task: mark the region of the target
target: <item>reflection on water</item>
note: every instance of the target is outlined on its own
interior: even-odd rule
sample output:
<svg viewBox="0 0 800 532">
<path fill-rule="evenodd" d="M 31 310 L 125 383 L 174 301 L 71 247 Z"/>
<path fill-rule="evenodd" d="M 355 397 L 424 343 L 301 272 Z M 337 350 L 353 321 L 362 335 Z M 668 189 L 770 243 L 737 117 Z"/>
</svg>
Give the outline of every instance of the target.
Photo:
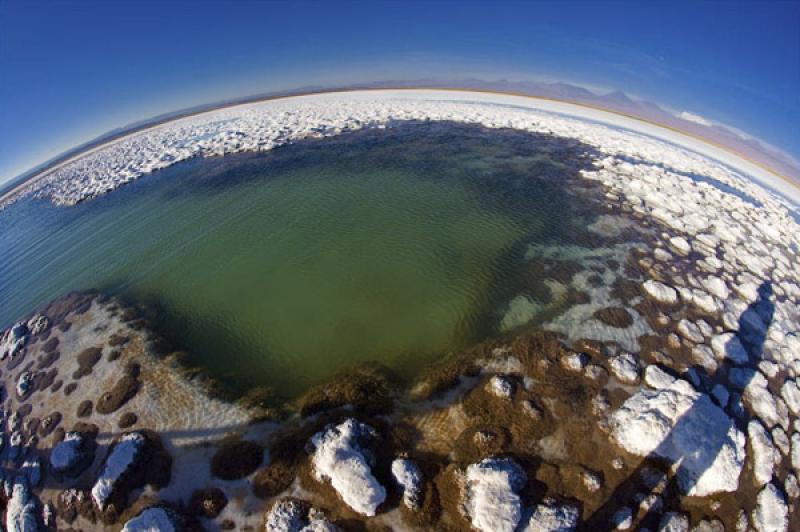
<svg viewBox="0 0 800 532">
<path fill-rule="evenodd" d="M 265 154 L 248 154 L 185 162 L 142 179 L 110 195 L 67 209 L 33 201 L 24 201 L 0 214 L 0 321 L 5 326 L 40 304 L 72 289 L 100 288 L 159 308 L 159 328 L 190 353 L 190 359 L 235 384 L 271 386 L 289 396 L 347 366 L 366 360 L 380 360 L 407 376 L 432 359 L 499 332 L 499 307 L 536 282 L 523 255 L 530 244 L 597 245 L 598 238 L 584 231 L 595 215 L 586 195 L 601 197 L 598 191 L 569 192 L 579 170 L 590 164 L 592 154 L 574 141 L 463 125 L 412 123 L 388 129 L 357 132 L 330 139 L 303 142 Z"/>
</svg>

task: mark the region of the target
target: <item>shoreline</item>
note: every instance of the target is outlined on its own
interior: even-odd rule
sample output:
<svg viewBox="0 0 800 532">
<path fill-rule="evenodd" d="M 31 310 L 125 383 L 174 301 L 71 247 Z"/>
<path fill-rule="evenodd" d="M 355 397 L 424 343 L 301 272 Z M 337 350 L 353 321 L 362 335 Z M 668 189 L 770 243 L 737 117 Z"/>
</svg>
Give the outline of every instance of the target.
<svg viewBox="0 0 800 532">
<path fill-rule="evenodd" d="M 629 114 L 590 104 L 555 98 L 531 95 L 522 92 L 482 89 L 478 90 L 460 87 L 397 87 L 387 86 L 378 88 L 339 88 L 295 93 L 241 101 L 185 114 L 171 117 L 124 132 L 113 138 L 56 162 L 52 166 L 37 173 L 19 183 L 0 197 L 0 206 L 12 199 L 30 186 L 43 179 L 55 171 L 90 154 L 112 146 L 117 143 L 169 123 L 237 107 L 303 97 L 341 94 L 400 91 L 404 92 L 425 91 L 438 91 L 515 97 L 567 105 L 625 118 L 674 133 L 718 149 L 747 163 L 752 164 L 794 188 L 800 194 L 800 184 L 797 180 L 785 175 L 762 163 L 720 144 L 677 128 Z"/>
</svg>

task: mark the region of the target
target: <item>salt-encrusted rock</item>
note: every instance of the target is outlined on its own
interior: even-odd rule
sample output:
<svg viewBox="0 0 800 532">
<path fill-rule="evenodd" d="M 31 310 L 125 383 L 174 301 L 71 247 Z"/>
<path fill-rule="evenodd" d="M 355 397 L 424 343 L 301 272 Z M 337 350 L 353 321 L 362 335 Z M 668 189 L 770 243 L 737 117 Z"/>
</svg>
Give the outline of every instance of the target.
<svg viewBox="0 0 800 532">
<path fill-rule="evenodd" d="M 688 532 L 689 528 L 689 521 L 688 516 L 682 513 L 674 512 L 667 512 L 662 517 L 659 523 L 659 532 Z"/>
<path fill-rule="evenodd" d="M 792 467 L 796 472 L 800 473 L 800 433 L 796 432 L 792 434 L 791 441 L 791 463 Z"/>
<path fill-rule="evenodd" d="M 621 382 L 625 384 L 635 384 L 639 379 L 640 366 L 638 359 L 635 355 L 628 353 L 624 353 L 611 358 L 610 363 L 610 369 L 614 376 Z"/>
<path fill-rule="evenodd" d="M 42 480 L 42 472 L 40 459 L 36 456 L 31 456 L 25 460 L 20 468 L 20 472 L 27 480 L 28 486 L 33 488 L 38 487 Z"/>
<path fill-rule="evenodd" d="M 689 254 L 691 250 L 691 246 L 688 241 L 684 238 L 679 236 L 674 237 L 670 238 L 669 245 L 672 250 L 679 255 L 685 256 Z"/>
<path fill-rule="evenodd" d="M 788 512 L 786 503 L 783 495 L 780 491 L 774 484 L 771 483 L 762 488 L 757 497 L 757 504 L 752 513 L 752 523 L 754 528 L 759 532 L 780 532 L 788 529 Z"/>
<path fill-rule="evenodd" d="M 423 477 L 419 467 L 412 461 L 406 458 L 397 458 L 392 462 L 391 471 L 394 479 L 398 486 L 402 489 L 403 495 L 403 502 L 405 506 L 411 509 L 415 509 L 419 507 L 421 501 Z"/>
<path fill-rule="evenodd" d="M 800 484 L 797 477 L 794 473 L 789 473 L 786 477 L 784 484 L 784 489 L 788 497 L 793 500 L 800 498 Z"/>
<path fill-rule="evenodd" d="M 487 387 L 490 392 L 499 398 L 508 399 L 512 397 L 514 389 L 513 382 L 507 377 L 500 375 L 496 375 L 491 377 L 488 383 Z"/>
<path fill-rule="evenodd" d="M 744 389 L 743 398 L 746 404 L 752 412 L 756 414 L 765 425 L 769 427 L 773 427 L 781 423 L 781 417 L 778 410 L 778 405 L 774 396 L 768 387 L 768 382 L 764 375 L 756 371 Z"/>
<path fill-rule="evenodd" d="M 561 359 L 561 366 L 570 371 L 580 372 L 584 370 L 589 361 L 589 357 L 583 353 L 575 353 L 563 356 Z"/>
<path fill-rule="evenodd" d="M 611 523 L 614 527 L 615 530 L 628 530 L 632 527 L 633 523 L 633 513 L 630 507 L 622 507 L 614 513 L 611 519 Z"/>
<path fill-rule="evenodd" d="M 6 513 L 5 528 L 8 531 L 19 532 L 35 532 L 39 530 L 38 513 L 38 501 L 28 488 L 27 480 L 23 477 L 17 477 L 13 482 L 11 490 L 11 496 L 6 505 Z"/>
<path fill-rule="evenodd" d="M 678 483 L 684 493 L 694 496 L 703 496 L 723 492 L 735 491 L 745 458 L 744 437 L 738 430 L 731 419 L 704 394 L 697 392 L 688 382 L 677 378 L 670 387 L 656 390 L 640 389 L 609 417 L 609 424 L 612 439 L 628 452 L 640 456 L 656 455 L 681 464 L 678 473 Z"/>
<path fill-rule="evenodd" d="M 642 286 L 647 295 L 659 302 L 670 305 L 676 304 L 678 301 L 678 292 L 672 287 L 658 281 L 653 280 L 649 280 L 644 282 Z"/>
<path fill-rule="evenodd" d="M 595 493 L 602 487 L 603 481 L 602 477 L 598 473 L 591 471 L 586 470 L 581 472 L 581 479 L 583 484 L 587 491 L 591 493 Z"/>
<path fill-rule="evenodd" d="M 719 367 L 713 351 L 710 347 L 704 344 L 694 346 L 692 350 L 692 358 L 695 363 L 705 368 L 708 373 L 715 373 Z"/>
<path fill-rule="evenodd" d="M 28 371 L 21 373 L 17 381 L 16 388 L 16 393 L 19 398 L 25 398 L 32 390 L 33 380 L 34 374 Z"/>
<path fill-rule="evenodd" d="M 162 507 L 151 507 L 144 510 L 135 517 L 126 522 L 121 532 L 180 532 L 188 529 L 187 528 L 184 518 L 176 512 L 170 509 Z"/>
<path fill-rule="evenodd" d="M 572 504 L 567 503 L 563 504 L 558 504 L 554 502 L 547 501 L 536 506 L 527 524 L 522 530 L 522 532 L 571 532 L 575 530 L 579 524 L 580 514 L 579 508 Z"/>
<path fill-rule="evenodd" d="M 49 325 L 49 321 L 46 316 L 39 314 L 40 315 L 33 316 L 26 324 L 30 334 L 35 335 L 39 334 L 45 330 L 46 330 Z"/>
<path fill-rule="evenodd" d="M 675 381 L 675 377 L 674 377 L 662 369 L 657 365 L 653 364 L 646 367 L 644 379 L 647 385 L 655 389 L 669 388 Z"/>
<path fill-rule="evenodd" d="M 716 519 L 711 520 L 703 519 L 692 528 L 692 532 L 725 532 L 725 528 L 722 522 Z"/>
<path fill-rule="evenodd" d="M 700 328 L 692 322 L 685 319 L 681 319 L 678 324 L 677 329 L 681 336 L 695 343 L 699 343 L 703 342 L 705 338 L 701 332 Z"/>
<path fill-rule="evenodd" d="M 735 333 L 723 333 L 712 338 L 711 343 L 712 348 L 717 359 L 721 361 L 729 360 L 735 364 L 746 364 L 749 358 L 748 353 Z"/>
<path fill-rule="evenodd" d="M 320 481 L 328 481 L 346 504 L 356 511 L 367 516 L 374 516 L 378 506 L 383 503 L 386 497 L 386 490 L 374 477 L 371 470 L 372 464 L 371 454 L 364 445 L 377 438 L 377 433 L 369 426 L 350 418 L 336 426 L 330 426 L 313 436 L 310 443 L 313 450 L 313 458 L 314 476 Z"/>
<path fill-rule="evenodd" d="M 781 454 L 785 456 L 790 453 L 790 442 L 789 438 L 786 433 L 780 426 L 774 428 L 771 432 L 773 441 L 776 447 L 780 450 Z"/>
<path fill-rule="evenodd" d="M 44 504 L 42 511 L 42 522 L 45 527 L 56 529 L 56 509 L 54 505 L 50 502 Z"/>
<path fill-rule="evenodd" d="M 712 277 L 705 278 L 703 282 L 704 287 L 709 293 L 723 301 L 729 297 L 730 291 L 724 281 L 718 277 Z"/>
<path fill-rule="evenodd" d="M 800 415 L 800 385 L 794 380 L 786 380 L 781 388 L 781 395 L 792 413 L 796 416 Z"/>
<path fill-rule="evenodd" d="M 513 532 L 517 527 L 522 516 L 521 502 L 518 492 L 526 485 L 527 477 L 521 467 L 510 458 L 488 458 L 467 467 L 466 474 L 466 490 L 464 504 L 466 513 L 475 529 L 485 532 Z"/>
<path fill-rule="evenodd" d="M 83 472 L 93 461 L 95 448 L 94 442 L 89 438 L 78 432 L 67 432 L 63 440 L 55 445 L 50 455 L 50 468 L 54 473 L 69 476 L 76 476 Z"/>
<path fill-rule="evenodd" d="M 17 323 L 5 332 L 0 338 L 0 361 L 7 357 L 12 359 L 21 352 L 27 341 L 28 335 L 28 329 L 26 325 L 22 323 Z"/>
<path fill-rule="evenodd" d="M 772 479 L 773 469 L 775 461 L 775 450 L 773 446 L 771 438 L 760 422 L 753 420 L 748 423 L 748 436 L 749 442 L 753 451 L 754 476 L 757 486 L 763 486 Z"/>
<path fill-rule="evenodd" d="M 92 488 L 92 497 L 97 507 L 103 510 L 110 500 L 121 478 L 134 468 L 146 445 L 147 441 L 144 435 L 136 432 L 124 435 L 112 448 L 105 462 L 103 470 Z"/>
<path fill-rule="evenodd" d="M 268 512 L 266 517 L 265 530 L 269 532 L 337 532 L 338 528 L 326 520 L 323 514 L 315 509 L 307 502 L 292 498 L 285 498 L 276 502 Z"/>
</svg>

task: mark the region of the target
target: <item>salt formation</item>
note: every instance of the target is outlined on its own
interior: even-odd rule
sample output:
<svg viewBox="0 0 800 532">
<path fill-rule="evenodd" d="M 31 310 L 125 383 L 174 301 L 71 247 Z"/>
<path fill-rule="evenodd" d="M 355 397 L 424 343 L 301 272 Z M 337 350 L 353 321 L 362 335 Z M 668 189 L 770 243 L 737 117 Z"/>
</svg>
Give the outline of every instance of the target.
<svg viewBox="0 0 800 532">
<path fill-rule="evenodd" d="M 339 494 L 344 502 L 356 511 L 367 516 L 375 515 L 377 507 L 386 499 L 386 490 L 375 478 L 372 473 L 371 454 L 364 446 L 368 441 L 377 438 L 377 433 L 367 425 L 350 418 L 336 426 L 331 426 L 313 436 L 310 443 L 313 448 L 313 457 L 314 475 L 320 481 L 328 481 Z"/>
<path fill-rule="evenodd" d="M 412 461 L 406 458 L 397 458 L 392 462 L 391 471 L 396 483 L 402 488 L 403 500 L 403 504 L 410 509 L 414 509 L 419 506 L 422 492 L 422 474 L 418 466 Z"/>
<path fill-rule="evenodd" d="M 489 458 L 467 467 L 466 474 L 466 483 L 465 508 L 473 527 L 484 532 L 513 532 L 519 523 L 522 515 L 521 501 L 518 493 L 524 486 L 527 481 L 525 473 L 513 460 L 505 458 Z"/>
<path fill-rule="evenodd" d="M 545 503 L 537 505 L 527 524 L 522 530 L 522 532 L 572 532 L 577 528 L 580 517 L 580 512 L 578 508 L 571 504 L 558 504 L 554 502 L 546 501 Z"/>
<path fill-rule="evenodd" d="M 678 481 L 681 488 L 687 495 L 704 496 L 722 492 L 731 492 L 737 489 L 741 470 L 745 459 L 744 438 L 727 415 L 714 404 L 707 395 L 698 392 L 686 381 L 677 378 L 670 386 L 655 390 L 640 389 L 609 417 L 612 438 L 627 451 L 638 456 L 646 456 L 654 454 L 679 464 Z"/>
<path fill-rule="evenodd" d="M 133 467 L 146 443 L 145 437 L 138 433 L 130 433 L 122 437 L 113 447 L 109 455 L 106 459 L 103 471 L 96 481 L 91 491 L 94 502 L 100 509 L 104 509 L 112 495 L 121 477 Z"/>
</svg>

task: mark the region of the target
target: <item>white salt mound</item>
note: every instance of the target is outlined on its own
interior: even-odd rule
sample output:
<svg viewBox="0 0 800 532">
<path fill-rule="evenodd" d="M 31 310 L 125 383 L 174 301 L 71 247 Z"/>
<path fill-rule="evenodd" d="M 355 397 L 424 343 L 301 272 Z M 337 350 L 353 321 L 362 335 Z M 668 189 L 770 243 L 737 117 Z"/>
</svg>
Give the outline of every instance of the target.
<svg viewBox="0 0 800 532">
<path fill-rule="evenodd" d="M 575 506 L 571 504 L 565 504 L 561 505 L 547 502 L 542 504 L 537 505 L 527 524 L 522 530 L 522 532 L 573 532 L 577 527 L 579 522 L 580 514 L 579 509 Z"/>
<path fill-rule="evenodd" d="M 468 466 L 466 473 L 466 487 L 465 510 L 474 528 L 483 532 L 513 532 L 517 527 L 521 518 L 521 500 L 517 493 L 527 483 L 527 478 L 523 470 L 513 460 L 506 458 L 487 458 L 478 463 Z"/>
<path fill-rule="evenodd" d="M 754 528 L 759 532 L 779 532 L 788 530 L 788 513 L 787 506 L 782 493 L 774 484 L 770 483 L 763 488 L 759 493 L 757 497 L 757 504 L 752 513 L 752 523 Z"/>
<path fill-rule="evenodd" d="M 661 282 L 653 280 L 645 281 L 642 286 L 646 293 L 652 298 L 659 302 L 666 304 L 675 304 L 678 300 L 678 292 L 673 288 Z"/>
<path fill-rule="evenodd" d="M 395 481 L 402 489 L 403 493 L 403 502 L 406 507 L 413 509 L 419 507 L 422 487 L 422 474 L 417 465 L 411 460 L 404 458 L 397 458 L 392 462 L 391 471 Z"/>
<path fill-rule="evenodd" d="M 144 510 L 138 515 L 125 523 L 122 532 L 178 532 L 184 529 L 181 518 L 171 510 L 160 507 L 152 507 Z"/>
<path fill-rule="evenodd" d="M 141 434 L 134 432 L 123 436 L 113 448 L 105 463 L 103 471 L 96 481 L 92 489 L 92 498 L 99 509 L 104 509 L 115 488 L 119 479 L 134 463 L 146 441 L 145 437 Z"/>
<path fill-rule="evenodd" d="M 362 515 L 374 516 L 377 508 L 386 499 L 386 492 L 383 486 L 376 480 L 371 471 L 371 464 L 358 442 L 376 437 L 377 433 L 367 425 L 350 418 L 336 426 L 331 426 L 313 436 L 310 442 L 314 449 L 313 459 L 314 475 L 319 481 L 328 481 L 347 505 Z"/>
<path fill-rule="evenodd" d="M 679 462 L 678 483 L 685 494 L 692 496 L 704 496 L 722 492 L 731 492 L 737 489 L 739 476 L 745 460 L 745 438 L 724 411 L 715 405 L 707 395 L 697 392 L 688 382 L 678 378 L 670 387 L 654 390 L 640 389 L 609 417 L 612 440 L 629 452 L 638 456 L 646 456 L 652 453 L 674 462 Z"/>
</svg>

